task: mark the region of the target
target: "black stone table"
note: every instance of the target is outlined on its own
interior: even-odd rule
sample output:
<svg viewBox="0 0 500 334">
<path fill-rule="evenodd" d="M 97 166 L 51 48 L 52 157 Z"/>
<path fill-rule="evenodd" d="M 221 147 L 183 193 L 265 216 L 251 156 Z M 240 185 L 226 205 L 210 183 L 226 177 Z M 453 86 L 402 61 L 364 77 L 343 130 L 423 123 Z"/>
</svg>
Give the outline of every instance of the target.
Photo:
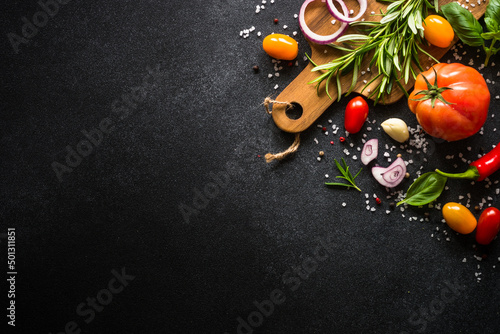
<svg viewBox="0 0 500 334">
<path fill-rule="evenodd" d="M 334 103 L 302 137 L 298 152 L 283 161 L 266 164 L 264 154 L 285 150 L 295 137 L 279 130 L 261 105 L 266 96 L 276 96 L 307 64 L 303 57 L 309 49 L 293 14 L 298 14 L 302 1 L 127 1 L 40 0 L 3 2 L 0 6 L 2 56 L 0 141 L 1 201 L 0 260 L 4 279 L 2 287 L 3 333 L 481 333 L 498 333 L 500 326 L 500 243 L 497 239 L 487 248 L 475 247 L 474 235 L 457 235 L 444 224 L 439 206 L 451 200 L 469 204 L 476 218 L 475 205 L 499 206 L 498 173 L 490 178 L 491 184 L 449 181 L 448 188 L 433 207 L 390 207 L 398 197 L 377 184 L 365 167 L 357 180 L 362 192 L 323 185 L 338 175 L 333 160 L 344 157 L 354 171 L 362 167 L 358 151 L 365 139 L 380 138 L 380 165 L 388 164 L 399 152 L 408 163 L 410 177 L 395 189 L 403 194 L 417 173 L 434 169 L 458 171 L 499 142 L 500 60 L 496 55 L 488 67 L 480 68 L 485 52 L 461 45 L 442 59 L 469 64 L 470 60 L 488 81 L 491 95 L 490 114 L 482 132 L 459 142 L 443 142 L 417 132 L 412 134 L 427 143 L 425 152 L 408 144 L 401 146 L 381 131 L 380 123 L 389 117 L 402 117 L 413 130 L 418 125 L 405 100 L 386 106 L 370 102 L 369 120 L 360 133 L 348 136 L 343 144 L 343 113 L 350 96 Z M 290 34 L 300 43 L 298 62 L 276 64 L 260 49 L 263 37 L 273 32 Z M 15 314 L 15 327 L 7 325 L 11 314 Z M 319 151 L 326 153 L 318 162 Z"/>
</svg>

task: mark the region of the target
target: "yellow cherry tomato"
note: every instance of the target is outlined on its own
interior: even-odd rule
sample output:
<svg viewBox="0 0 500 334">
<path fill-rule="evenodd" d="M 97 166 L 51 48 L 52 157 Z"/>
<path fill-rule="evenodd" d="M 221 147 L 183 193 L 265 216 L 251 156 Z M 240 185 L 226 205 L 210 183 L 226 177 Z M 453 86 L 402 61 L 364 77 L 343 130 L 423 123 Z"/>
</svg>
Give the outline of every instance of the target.
<svg viewBox="0 0 500 334">
<path fill-rule="evenodd" d="M 286 35 L 282 34 L 271 34 L 264 38 L 263 43 L 263 48 L 266 53 L 270 56 L 277 59 L 286 60 L 292 60 L 296 58 L 298 53 L 298 43 L 292 38 Z"/>
<path fill-rule="evenodd" d="M 468 234 L 474 231 L 477 225 L 477 221 L 473 214 L 470 211 L 470 210 L 461 204 L 453 202 L 449 202 L 444 205 L 442 209 L 442 213 L 445 220 L 449 227 L 455 231 L 462 234 Z"/>
<path fill-rule="evenodd" d="M 424 31 L 424 36 L 427 41 L 433 45 L 438 47 L 445 48 L 449 46 L 454 38 L 454 32 L 452 27 L 448 21 L 444 18 L 440 16 L 436 15 L 429 15 L 424 21 L 423 25 Z"/>
</svg>

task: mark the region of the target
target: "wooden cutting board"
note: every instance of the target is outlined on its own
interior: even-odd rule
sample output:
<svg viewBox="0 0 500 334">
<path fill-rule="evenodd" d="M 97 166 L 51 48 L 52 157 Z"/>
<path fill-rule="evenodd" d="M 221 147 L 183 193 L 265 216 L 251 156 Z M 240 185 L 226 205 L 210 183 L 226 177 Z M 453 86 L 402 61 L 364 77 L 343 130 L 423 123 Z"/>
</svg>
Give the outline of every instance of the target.
<svg viewBox="0 0 500 334">
<path fill-rule="evenodd" d="M 318 72 L 312 72 L 313 64 L 309 63 L 306 67 L 275 99 L 276 101 L 289 102 L 300 106 L 303 114 L 297 119 L 290 119 L 286 113 L 287 109 L 286 104 L 275 103 L 272 108 L 272 116 L 275 123 L 281 130 L 291 133 L 297 133 L 305 130 L 316 121 L 319 116 L 337 99 L 337 88 L 334 81 L 329 87 L 329 91 L 332 98 L 330 99 L 326 93 L 323 82 L 318 94 L 315 84 L 307 84 L 318 76 Z M 338 29 L 339 23 L 332 24 L 333 17 L 329 13 L 324 2 L 318 0 L 309 4 L 305 13 L 305 20 L 312 31 L 324 35 L 330 35 Z M 317 64 L 324 64 L 340 56 L 343 53 L 331 47 L 309 42 L 311 50 L 311 59 Z M 387 3 L 369 0 L 367 10 L 363 16 L 365 20 L 370 21 L 381 20 L 381 15 L 371 15 L 372 12 L 379 13 L 387 8 Z M 371 78 L 378 73 L 375 67 L 359 76 L 354 92 L 368 96 L 370 90 L 366 89 L 361 93 L 366 81 L 370 82 Z M 480 18 L 485 12 L 488 1 L 482 0 L 481 5 L 477 5 L 477 0 L 470 0 L 470 3 L 474 3 L 475 7 L 468 6 L 475 18 Z M 423 47 L 437 59 L 442 58 L 458 39 L 457 39 L 447 48 L 441 48 L 430 46 Z M 404 96 L 404 92 L 395 87 L 390 95 L 386 96 L 384 100 L 378 103 L 389 104 L 395 102 Z M 351 85 L 352 75 L 348 74 L 341 79 L 342 92 L 346 92 Z M 421 64 L 424 69 L 434 64 L 428 57 L 422 54 L 419 58 Z M 359 7 L 358 2 L 354 0 L 346 0 L 347 7 L 354 9 L 356 14 Z M 368 69 L 370 59 L 364 59 L 360 70 Z M 405 86 L 407 91 L 413 87 L 414 81 L 410 80 Z M 453 0 L 439 0 L 440 6 L 447 4 Z M 375 81 L 368 87 L 376 87 L 379 81 Z M 356 33 L 353 27 L 345 33 Z"/>
</svg>

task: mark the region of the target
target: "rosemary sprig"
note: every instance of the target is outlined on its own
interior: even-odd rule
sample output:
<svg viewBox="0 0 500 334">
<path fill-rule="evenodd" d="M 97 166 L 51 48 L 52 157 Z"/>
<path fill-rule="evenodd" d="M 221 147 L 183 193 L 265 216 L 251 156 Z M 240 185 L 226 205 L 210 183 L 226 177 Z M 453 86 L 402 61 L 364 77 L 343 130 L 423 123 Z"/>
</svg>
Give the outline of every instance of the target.
<svg viewBox="0 0 500 334">
<path fill-rule="evenodd" d="M 314 67 L 312 71 L 321 72 L 319 76 L 310 82 L 316 84 L 318 89 L 324 80 L 327 94 L 331 97 L 328 90 L 330 82 L 335 78 L 339 100 L 342 94 L 342 88 L 340 84 L 340 77 L 352 72 L 353 76 L 350 86 L 345 95 L 350 94 L 356 86 L 363 59 L 370 54 L 371 58 L 369 65 L 377 67 L 378 73 L 364 86 L 363 91 L 376 80 L 380 80 L 376 87 L 368 96 L 376 103 L 386 94 L 390 94 L 395 84 L 401 88 L 403 92 L 407 94 L 401 82 L 408 83 L 410 76 L 415 79 L 417 75 L 413 65 L 423 72 L 418 56 L 421 52 L 436 62 L 438 61 L 421 47 L 423 40 L 424 29 L 422 25 L 423 17 L 426 17 L 429 8 L 437 10 L 437 0 L 432 4 L 427 0 L 379 0 L 390 3 L 385 12 L 381 12 L 382 18 L 380 22 L 374 21 L 360 21 L 351 23 L 351 26 L 357 26 L 368 34 L 349 34 L 341 37 L 336 41 L 343 44 L 330 44 L 330 46 L 345 53 L 345 54 L 325 64 L 319 65 L 313 63 Z"/>
<path fill-rule="evenodd" d="M 361 190 L 355 183 L 355 179 L 360 173 L 362 169 L 361 169 L 353 176 L 348 167 L 344 159 L 345 158 L 341 158 L 341 163 L 342 161 L 343 167 L 335 158 L 334 160 L 336 165 L 338 169 L 341 173 L 343 175 L 335 177 L 347 180 L 350 184 L 343 183 L 337 182 L 326 182 L 325 185 L 342 186 L 344 186 L 350 188 L 354 188 L 358 190 L 358 191 L 362 191 Z"/>
</svg>

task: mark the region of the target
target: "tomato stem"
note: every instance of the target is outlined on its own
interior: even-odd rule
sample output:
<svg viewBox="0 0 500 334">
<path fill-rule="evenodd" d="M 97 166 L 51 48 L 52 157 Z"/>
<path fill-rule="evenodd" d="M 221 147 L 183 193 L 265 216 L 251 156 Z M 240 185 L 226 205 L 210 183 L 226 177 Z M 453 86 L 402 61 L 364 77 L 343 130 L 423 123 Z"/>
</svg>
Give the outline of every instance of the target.
<svg viewBox="0 0 500 334">
<path fill-rule="evenodd" d="M 455 104 L 445 100 L 442 95 L 443 92 L 447 90 L 453 90 L 449 87 L 438 87 L 437 77 L 437 73 L 434 67 L 432 67 L 435 75 L 435 80 L 433 85 L 429 82 L 427 78 L 422 74 L 421 74 L 427 85 L 427 90 L 422 90 L 414 95 L 425 95 L 418 99 L 411 99 L 417 101 L 422 101 L 430 99 L 432 108 L 436 107 L 435 106 L 435 101 L 438 100 L 446 104 Z"/>
</svg>

